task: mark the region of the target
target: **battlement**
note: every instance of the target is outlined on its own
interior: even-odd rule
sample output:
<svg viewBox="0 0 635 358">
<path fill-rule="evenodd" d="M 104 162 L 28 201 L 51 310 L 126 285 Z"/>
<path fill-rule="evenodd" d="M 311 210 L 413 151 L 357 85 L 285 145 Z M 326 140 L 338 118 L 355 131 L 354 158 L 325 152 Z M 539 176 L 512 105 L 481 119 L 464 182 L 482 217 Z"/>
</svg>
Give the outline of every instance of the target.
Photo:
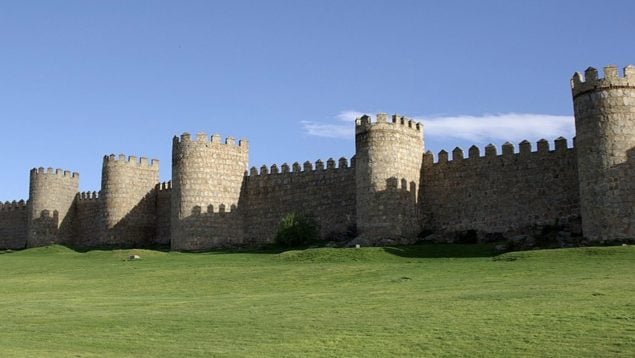
<svg viewBox="0 0 635 358">
<path fill-rule="evenodd" d="M 80 201 L 91 201 L 98 200 L 100 196 L 100 192 L 92 191 L 88 191 L 84 192 L 81 192 L 77 193 L 77 200 Z"/>
<path fill-rule="evenodd" d="M 148 158 L 144 157 L 140 157 L 138 161 L 137 156 L 127 156 L 123 154 L 119 154 L 117 157 L 114 153 L 103 157 L 104 164 L 120 165 L 124 165 L 134 167 L 158 169 L 159 165 L 159 160 L 155 159 L 148 161 Z"/>
<path fill-rule="evenodd" d="M 248 141 L 245 139 L 240 139 L 237 144 L 234 137 L 230 136 L 226 137 L 224 142 L 219 134 L 213 134 L 210 138 L 205 132 L 201 132 L 197 133 L 195 138 L 191 137 L 190 133 L 185 132 L 179 136 L 173 136 L 173 144 L 178 145 L 185 143 L 198 143 L 205 144 L 222 145 L 241 148 L 239 149 L 244 150 L 248 150 Z"/>
<path fill-rule="evenodd" d="M 348 158 L 342 157 L 338 160 L 338 164 L 336 168 L 336 162 L 333 158 L 329 158 L 326 162 L 326 167 L 322 160 L 317 160 L 314 165 L 311 161 L 305 161 L 302 165 L 298 162 L 294 162 L 291 167 L 286 163 L 284 163 L 278 167 L 277 163 L 270 166 L 262 165 L 259 170 L 256 166 L 250 168 L 249 172 L 244 173 L 247 175 L 252 176 L 270 175 L 281 174 L 298 174 L 314 172 L 345 170 L 353 168 L 355 163 L 354 157 L 351 158 L 349 166 Z"/>
<path fill-rule="evenodd" d="M 27 206 L 27 203 L 23 200 L 15 201 L 16 200 L 9 202 L 10 201 L 3 202 L 5 203 L 0 202 L 0 211 L 4 212 L 9 211 L 10 211 L 26 210 Z"/>
<path fill-rule="evenodd" d="M 155 189 L 158 192 L 171 191 L 172 189 L 172 181 L 166 181 L 168 182 L 164 182 L 158 183 L 156 184 Z"/>
<path fill-rule="evenodd" d="M 31 176 L 39 176 L 44 175 L 49 176 L 53 175 L 60 178 L 66 178 L 74 180 L 79 180 L 79 173 L 61 169 L 54 169 L 50 167 L 48 168 L 38 167 L 40 168 L 33 168 L 30 172 Z"/>
<path fill-rule="evenodd" d="M 220 204 L 216 206 L 210 204 L 205 207 L 197 206 L 193 207 L 191 213 L 194 216 L 214 214 L 223 214 L 235 212 L 237 210 L 237 206 L 235 204 L 229 205 L 224 204 Z"/>
<path fill-rule="evenodd" d="M 616 88 L 630 88 L 635 89 L 635 66 L 629 65 L 624 68 L 623 67 L 622 76 L 618 75 L 618 71 L 617 67 L 613 65 L 604 67 L 604 78 L 599 78 L 597 69 L 590 67 L 586 69 L 583 76 L 580 72 L 576 72 L 571 79 L 571 85 L 573 96 L 574 98 L 582 94 L 599 89 Z"/>
<path fill-rule="evenodd" d="M 570 150 L 574 150 L 574 147 L 568 147 L 567 139 L 560 137 L 554 140 L 553 150 L 550 150 L 550 143 L 544 139 L 537 141 L 536 146 L 536 151 L 532 151 L 532 146 L 530 142 L 526 140 L 521 141 L 518 146 L 518 152 L 513 143 L 507 142 L 501 146 L 501 155 L 497 154 L 497 148 L 492 144 L 488 144 L 484 149 L 485 156 L 480 156 L 480 149 L 474 145 L 469 148 L 467 157 L 465 157 L 463 149 L 457 146 L 452 152 L 452 159 L 449 159 L 449 153 L 442 149 L 438 154 L 436 163 L 434 160 L 434 155 L 430 150 L 424 154 L 424 162 L 427 164 L 440 164 L 457 163 L 465 161 L 470 161 L 480 159 L 506 158 L 514 155 L 518 155 L 523 158 L 533 155 L 538 155 L 543 156 L 552 153 L 565 153 Z M 572 142 L 575 146 L 575 141 Z"/>
<path fill-rule="evenodd" d="M 424 126 L 421 123 L 406 117 L 395 114 L 389 119 L 387 113 L 378 113 L 374 122 L 370 116 L 366 115 L 356 118 L 355 122 L 356 134 L 365 132 L 375 127 L 397 129 L 395 130 L 411 131 L 420 136 Z"/>
</svg>

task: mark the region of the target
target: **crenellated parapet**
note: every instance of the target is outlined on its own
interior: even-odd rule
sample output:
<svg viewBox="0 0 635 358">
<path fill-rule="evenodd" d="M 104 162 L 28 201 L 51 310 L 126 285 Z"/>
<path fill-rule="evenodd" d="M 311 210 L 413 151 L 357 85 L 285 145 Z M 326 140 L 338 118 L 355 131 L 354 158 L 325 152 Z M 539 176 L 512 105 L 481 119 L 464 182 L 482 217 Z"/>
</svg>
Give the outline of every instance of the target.
<svg viewBox="0 0 635 358">
<path fill-rule="evenodd" d="M 219 148 L 223 148 L 229 150 L 237 150 L 245 152 L 248 152 L 248 141 L 245 139 L 240 139 L 237 143 L 235 137 L 229 136 L 224 139 L 218 134 L 214 134 L 210 137 L 204 132 L 197 133 L 194 137 L 189 133 L 185 132 L 179 136 L 173 136 L 173 146 L 197 145 L 210 146 L 215 146 Z"/>
<path fill-rule="evenodd" d="M 313 163 L 309 161 L 305 161 L 302 165 L 298 162 L 294 162 L 291 166 L 287 163 L 284 163 L 279 166 L 275 163 L 270 166 L 263 165 L 259 168 L 252 166 L 249 171 L 245 173 L 248 176 L 257 176 L 283 174 L 304 174 L 329 172 L 336 172 L 340 170 L 349 170 L 354 168 L 354 158 L 351 158 L 349 166 L 349 159 L 342 157 L 336 162 L 333 158 L 329 158 L 326 162 L 326 166 L 323 160 L 318 160 Z"/>
<path fill-rule="evenodd" d="M 37 176 L 54 176 L 61 179 L 65 178 L 71 181 L 79 181 L 79 173 L 61 169 L 54 169 L 50 167 L 45 169 L 43 166 L 38 168 L 33 168 L 30 173 L 32 177 Z"/>
<path fill-rule="evenodd" d="M 114 154 L 105 155 L 103 159 L 104 165 L 114 165 L 125 166 L 133 168 L 141 168 L 154 169 L 158 170 L 159 166 L 159 160 L 155 159 L 148 160 L 148 158 L 144 157 L 137 158 L 136 156 L 127 156 L 124 154 L 119 154 L 118 156 Z"/>
<path fill-rule="evenodd" d="M 99 197 L 99 192 L 95 191 L 84 191 L 86 192 L 81 192 L 77 193 L 77 200 L 81 202 L 88 202 L 95 201 L 99 200 L 100 196 Z"/>
<path fill-rule="evenodd" d="M 422 136 L 423 129 L 423 125 L 419 122 L 401 115 L 395 114 L 389 117 L 386 113 L 378 113 L 374 122 L 368 114 L 355 119 L 355 130 L 356 134 L 363 133 L 375 129 L 387 129 L 399 131 L 405 134 L 408 134 L 416 136 Z"/>
<path fill-rule="evenodd" d="M 163 182 L 156 184 L 155 189 L 158 193 L 164 192 L 168 192 L 172 190 L 172 182 L 170 181 L 165 181 L 167 182 Z"/>
<path fill-rule="evenodd" d="M 27 209 L 27 204 L 24 200 L 14 201 L 5 201 L 4 203 L 0 202 L 0 211 L 8 212 L 9 211 L 23 211 Z"/>
<path fill-rule="evenodd" d="M 592 67 L 587 68 L 583 76 L 580 72 L 576 72 L 571 79 L 572 94 L 574 99 L 583 94 L 604 89 L 621 89 L 619 88 L 635 89 L 635 66 L 629 65 L 624 68 L 621 73 L 618 73 L 618 68 L 612 64 L 608 66 L 604 67 L 604 77 L 599 77 L 598 70 Z"/>
<path fill-rule="evenodd" d="M 211 204 L 203 207 L 199 206 L 192 207 L 192 216 L 200 216 L 216 214 L 224 214 L 233 213 L 237 211 L 237 205 L 233 204 L 229 205 L 223 204 L 215 205 Z"/>
<path fill-rule="evenodd" d="M 479 161 L 490 161 L 496 159 L 502 159 L 516 157 L 518 160 L 538 158 L 548 155 L 556 155 L 570 153 L 576 149 L 573 146 L 569 147 L 567 141 L 564 137 L 559 137 L 553 141 L 552 148 L 546 139 L 540 139 L 536 144 L 535 151 L 530 142 L 526 140 L 521 141 L 516 149 L 513 143 L 507 142 L 500 147 L 500 155 L 495 145 L 489 144 L 484 147 L 484 155 L 481 155 L 480 149 L 474 145 L 469 148 L 467 158 L 462 148 L 456 147 L 452 152 L 452 158 L 449 158 L 449 153 L 442 149 L 437 155 L 437 160 L 435 161 L 433 152 L 427 151 L 424 155 L 424 165 L 457 165 Z"/>
</svg>

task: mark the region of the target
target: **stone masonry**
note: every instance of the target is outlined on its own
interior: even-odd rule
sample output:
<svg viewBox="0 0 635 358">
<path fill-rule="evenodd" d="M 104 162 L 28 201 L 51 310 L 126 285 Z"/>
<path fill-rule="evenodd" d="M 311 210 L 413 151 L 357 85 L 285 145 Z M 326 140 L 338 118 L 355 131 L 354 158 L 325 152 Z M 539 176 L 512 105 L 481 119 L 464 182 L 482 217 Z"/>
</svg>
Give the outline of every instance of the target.
<svg viewBox="0 0 635 358">
<path fill-rule="evenodd" d="M 78 193 L 79 173 L 41 168 L 31 170 L 29 200 L 0 203 L 0 249 L 16 249 L 54 244 L 85 248 L 170 246 L 174 250 L 205 250 L 220 247 L 255 246 L 272 242 L 280 219 L 292 212 L 312 214 L 320 225 L 320 237 L 326 241 L 357 239 L 370 244 L 380 244 L 389 239 L 407 243 L 429 233 L 446 234 L 476 232 L 486 235 L 521 234 L 543 227 L 562 227 L 581 221 L 581 234 L 590 242 L 635 239 L 635 67 L 629 66 L 620 74 L 615 66 L 607 66 L 602 79 L 593 67 L 574 75 L 571 81 L 577 137 L 570 146 L 564 138 L 557 138 L 553 144 L 541 139 L 533 149 L 531 142 L 505 143 L 499 152 L 492 144 L 481 150 L 473 145 L 465 155 L 461 148 L 439 152 L 437 156 L 424 151 L 423 124 L 399 115 L 378 114 L 374 122 L 368 115 L 357 118 L 355 125 L 356 152 L 353 158 L 266 166 L 248 169 L 248 141 L 199 133 L 193 138 L 186 133 L 172 140 L 172 181 L 159 183 L 159 162 L 142 158 L 110 155 L 103 158 L 101 191 Z"/>
</svg>

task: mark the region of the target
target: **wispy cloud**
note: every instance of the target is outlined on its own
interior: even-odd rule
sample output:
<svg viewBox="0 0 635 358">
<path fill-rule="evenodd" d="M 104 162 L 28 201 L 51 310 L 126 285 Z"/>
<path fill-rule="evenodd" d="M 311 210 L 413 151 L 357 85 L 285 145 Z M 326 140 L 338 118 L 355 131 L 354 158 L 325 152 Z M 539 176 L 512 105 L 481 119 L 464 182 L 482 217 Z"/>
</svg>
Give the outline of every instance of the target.
<svg viewBox="0 0 635 358">
<path fill-rule="evenodd" d="M 354 121 L 355 119 L 364 115 L 364 112 L 349 110 L 339 112 L 330 122 L 301 121 L 303 128 L 308 135 L 331 138 L 344 139 L 354 139 Z"/>
<path fill-rule="evenodd" d="M 336 123 L 327 123 L 307 121 L 301 121 L 302 124 L 306 133 L 309 135 L 330 138 L 345 139 L 349 139 L 354 138 L 354 126 L 352 122 L 347 125 Z"/>
<path fill-rule="evenodd" d="M 418 116 L 413 118 L 424 124 L 426 138 L 438 140 L 453 138 L 478 143 L 482 143 L 490 141 L 508 141 L 517 142 L 525 139 L 532 140 L 542 138 L 551 139 L 559 136 L 570 137 L 574 136 L 574 117 L 542 114 L 520 113 L 504 113 L 502 114 L 486 114 L 477 116 L 469 115 L 447 116 Z M 330 122 L 320 122 L 306 121 L 302 122 L 305 132 L 310 135 L 332 138 L 347 139 L 354 139 L 354 119 L 361 116 L 363 112 L 349 110 L 340 112 Z"/>
<path fill-rule="evenodd" d="M 351 123 L 356 119 L 367 113 L 351 110 L 346 110 L 348 111 L 343 111 L 339 113 L 336 117 L 341 121 L 347 122 Z"/>
<path fill-rule="evenodd" d="M 573 117 L 542 114 L 516 113 L 506 113 L 502 114 L 487 114 L 479 116 L 472 116 L 468 115 L 454 116 L 421 117 L 417 119 L 423 122 L 426 135 L 437 139 L 446 137 L 455 138 L 476 142 L 495 141 L 511 141 L 516 142 L 526 139 L 555 138 L 559 136 L 572 137 L 574 133 L 574 122 Z"/>
</svg>

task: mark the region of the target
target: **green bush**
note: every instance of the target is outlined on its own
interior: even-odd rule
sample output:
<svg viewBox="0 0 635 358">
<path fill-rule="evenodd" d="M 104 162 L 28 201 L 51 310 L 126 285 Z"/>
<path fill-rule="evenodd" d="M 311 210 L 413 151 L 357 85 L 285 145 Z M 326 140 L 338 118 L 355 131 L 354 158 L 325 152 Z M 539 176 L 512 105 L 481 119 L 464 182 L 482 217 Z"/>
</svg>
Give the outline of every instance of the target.
<svg viewBox="0 0 635 358">
<path fill-rule="evenodd" d="M 309 214 L 295 213 L 289 213 L 282 218 L 279 224 L 275 239 L 275 243 L 282 246 L 288 246 L 288 247 L 308 245 L 317 241 L 319 237 L 319 225 L 313 216 Z"/>
</svg>

